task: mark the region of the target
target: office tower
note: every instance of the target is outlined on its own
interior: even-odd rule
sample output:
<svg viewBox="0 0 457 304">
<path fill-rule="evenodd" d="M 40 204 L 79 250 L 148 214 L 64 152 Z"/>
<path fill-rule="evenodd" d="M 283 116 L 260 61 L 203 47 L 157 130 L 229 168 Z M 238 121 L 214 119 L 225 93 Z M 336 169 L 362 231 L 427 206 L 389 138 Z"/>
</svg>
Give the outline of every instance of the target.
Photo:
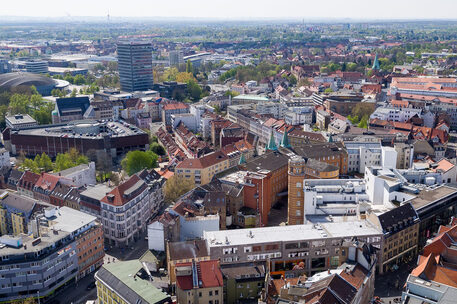
<svg viewBox="0 0 457 304">
<path fill-rule="evenodd" d="M 184 64 L 183 55 L 183 54 L 180 50 L 169 51 L 169 65 L 172 66 L 179 66 L 180 64 Z"/>
<path fill-rule="evenodd" d="M 40 60 L 34 60 L 30 61 L 27 61 L 26 64 L 26 71 L 30 73 L 43 74 L 49 73 L 48 72 L 48 62 Z"/>
<path fill-rule="evenodd" d="M 117 46 L 118 62 L 118 67 L 120 79 L 121 90 L 130 92 L 135 91 L 141 91 L 151 89 L 153 84 L 152 61 L 152 45 L 148 42 L 119 42 Z"/>
<path fill-rule="evenodd" d="M 0 74 L 4 73 L 8 73 L 11 72 L 11 67 L 7 58 L 0 58 Z"/>
</svg>

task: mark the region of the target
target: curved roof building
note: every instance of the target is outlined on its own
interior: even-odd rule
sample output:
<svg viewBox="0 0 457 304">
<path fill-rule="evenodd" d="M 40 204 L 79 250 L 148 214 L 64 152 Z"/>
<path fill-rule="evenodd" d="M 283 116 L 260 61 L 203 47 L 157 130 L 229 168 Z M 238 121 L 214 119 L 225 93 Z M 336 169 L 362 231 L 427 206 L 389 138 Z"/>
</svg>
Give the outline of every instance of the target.
<svg viewBox="0 0 457 304">
<path fill-rule="evenodd" d="M 21 87 L 26 87 L 35 86 L 37 90 L 41 95 L 46 96 L 51 95 L 51 91 L 56 88 L 63 89 L 69 85 L 69 83 L 65 81 L 60 80 L 58 81 L 54 79 L 44 76 L 36 74 L 23 72 L 13 72 L 13 73 L 0 74 L 0 91 L 6 90 L 8 91 L 14 88 Z"/>
</svg>

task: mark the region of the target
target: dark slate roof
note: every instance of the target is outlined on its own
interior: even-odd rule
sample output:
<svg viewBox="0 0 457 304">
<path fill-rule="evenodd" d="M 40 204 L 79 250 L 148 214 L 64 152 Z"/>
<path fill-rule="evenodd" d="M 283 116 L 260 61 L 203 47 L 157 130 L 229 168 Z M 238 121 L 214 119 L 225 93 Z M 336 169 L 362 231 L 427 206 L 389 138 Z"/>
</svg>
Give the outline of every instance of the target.
<svg viewBox="0 0 457 304">
<path fill-rule="evenodd" d="M 0 199 L 0 203 L 4 206 L 10 206 L 10 207 L 21 211 L 25 213 L 31 213 L 37 202 L 33 199 L 25 196 L 17 195 L 13 193 L 9 193 L 8 196 L 1 200 Z"/>
<path fill-rule="evenodd" d="M 289 157 L 281 152 L 275 151 L 267 152 L 267 153 L 249 160 L 245 165 L 248 171 L 256 172 L 259 170 L 265 170 L 274 171 L 288 165 Z"/>
<path fill-rule="evenodd" d="M 25 173 L 16 169 L 12 169 L 9 175 L 9 180 L 12 180 L 19 181 L 20 179 L 24 174 Z"/>
<path fill-rule="evenodd" d="M 56 105 L 60 115 L 62 115 L 62 111 L 68 109 L 72 109 L 77 108 L 81 109 L 81 114 L 84 114 L 87 109 L 89 108 L 90 104 L 90 102 L 89 97 L 85 96 L 83 97 L 79 97 L 61 98 L 57 98 L 56 101 Z"/>
<path fill-rule="evenodd" d="M 293 148 L 296 154 L 309 158 L 317 159 L 321 157 L 334 156 L 338 155 L 341 153 L 347 153 L 342 143 L 315 143 L 313 144 L 309 144 L 297 146 Z"/>
<path fill-rule="evenodd" d="M 51 86 L 56 84 L 55 80 L 51 78 L 41 75 L 32 73 L 20 72 L 14 72 L 12 73 L 8 73 L 0 75 L 0 89 L 4 90 L 8 90 L 15 87 L 20 86 L 31 86 L 33 85 L 37 87 L 46 86 Z"/>
<path fill-rule="evenodd" d="M 331 172 L 335 171 L 339 169 L 338 167 L 324 162 L 318 161 L 314 159 L 307 159 L 307 167 L 318 171 L 319 172 Z"/>
<path fill-rule="evenodd" d="M 161 179 L 161 175 L 158 173 L 153 169 L 150 170 L 144 169 L 143 170 L 137 173 L 138 177 L 148 183 Z"/>
<path fill-rule="evenodd" d="M 384 233 L 388 231 L 389 227 L 394 231 L 397 229 L 401 229 L 405 227 L 409 226 L 415 223 L 419 218 L 413 206 L 409 202 L 396 208 L 379 215 L 379 220 Z"/>
<path fill-rule="evenodd" d="M 239 197 L 242 193 L 242 191 L 244 186 L 239 184 L 237 185 L 226 184 L 222 184 L 222 188 L 224 192 L 225 190 L 226 195 L 228 195 L 232 197 Z"/>
<path fill-rule="evenodd" d="M 169 243 L 169 252 L 170 260 L 176 260 L 191 259 L 197 257 L 203 257 L 210 256 L 206 244 L 206 240 L 196 240 L 194 241 L 173 242 Z"/>
</svg>

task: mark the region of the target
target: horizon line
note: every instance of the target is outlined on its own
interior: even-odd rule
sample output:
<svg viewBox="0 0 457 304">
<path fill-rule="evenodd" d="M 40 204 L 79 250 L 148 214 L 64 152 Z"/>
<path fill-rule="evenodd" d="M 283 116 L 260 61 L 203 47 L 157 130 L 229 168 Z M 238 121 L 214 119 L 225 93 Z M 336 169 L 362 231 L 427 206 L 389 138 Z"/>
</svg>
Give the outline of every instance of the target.
<svg viewBox="0 0 457 304">
<path fill-rule="evenodd" d="M 446 21 L 450 21 L 457 22 L 457 18 L 442 18 L 438 17 L 432 18 L 410 17 L 404 17 L 386 18 L 382 17 L 378 18 L 348 17 L 272 17 L 210 17 L 174 16 L 121 16 L 106 14 L 108 15 L 86 16 L 78 15 L 42 16 L 10 15 L 0 15 L 1 18 L 7 18 L 10 20 L 4 20 L 0 21 L 0 24 L 13 21 L 27 21 L 27 19 L 46 21 L 44 19 L 52 19 L 48 21 L 66 21 L 77 21 L 75 20 L 70 20 L 75 18 L 98 19 L 105 19 L 109 16 L 110 20 L 115 19 L 135 19 L 139 20 L 158 19 L 163 19 L 181 21 L 249 21 L 253 22 L 260 21 L 280 21 L 290 23 L 299 21 L 300 22 L 318 21 L 361 22 L 372 22 L 395 21 L 395 22 L 404 21 L 410 22 L 412 21 L 421 22 L 428 21 L 430 22 L 437 21 L 441 22 Z"/>
</svg>

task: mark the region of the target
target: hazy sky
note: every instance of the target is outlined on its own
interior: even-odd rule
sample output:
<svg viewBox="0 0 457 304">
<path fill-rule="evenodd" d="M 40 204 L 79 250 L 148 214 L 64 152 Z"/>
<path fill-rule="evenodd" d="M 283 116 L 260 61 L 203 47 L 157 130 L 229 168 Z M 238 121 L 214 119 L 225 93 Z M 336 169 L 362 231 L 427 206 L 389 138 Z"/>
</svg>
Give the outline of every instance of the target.
<svg viewBox="0 0 457 304">
<path fill-rule="evenodd" d="M 26 16 L 43 17 L 50 16 L 54 17 L 71 16 L 105 16 L 109 13 L 112 17 L 181 17 L 237 19 L 256 18 L 326 18 L 381 19 L 417 18 L 424 19 L 457 19 L 457 0 L 377 0 L 373 1 L 367 0 L 234 0 L 223 1 L 219 0 L 78 0 L 74 1 L 68 0 L 0 0 L 0 16 Z"/>
</svg>

